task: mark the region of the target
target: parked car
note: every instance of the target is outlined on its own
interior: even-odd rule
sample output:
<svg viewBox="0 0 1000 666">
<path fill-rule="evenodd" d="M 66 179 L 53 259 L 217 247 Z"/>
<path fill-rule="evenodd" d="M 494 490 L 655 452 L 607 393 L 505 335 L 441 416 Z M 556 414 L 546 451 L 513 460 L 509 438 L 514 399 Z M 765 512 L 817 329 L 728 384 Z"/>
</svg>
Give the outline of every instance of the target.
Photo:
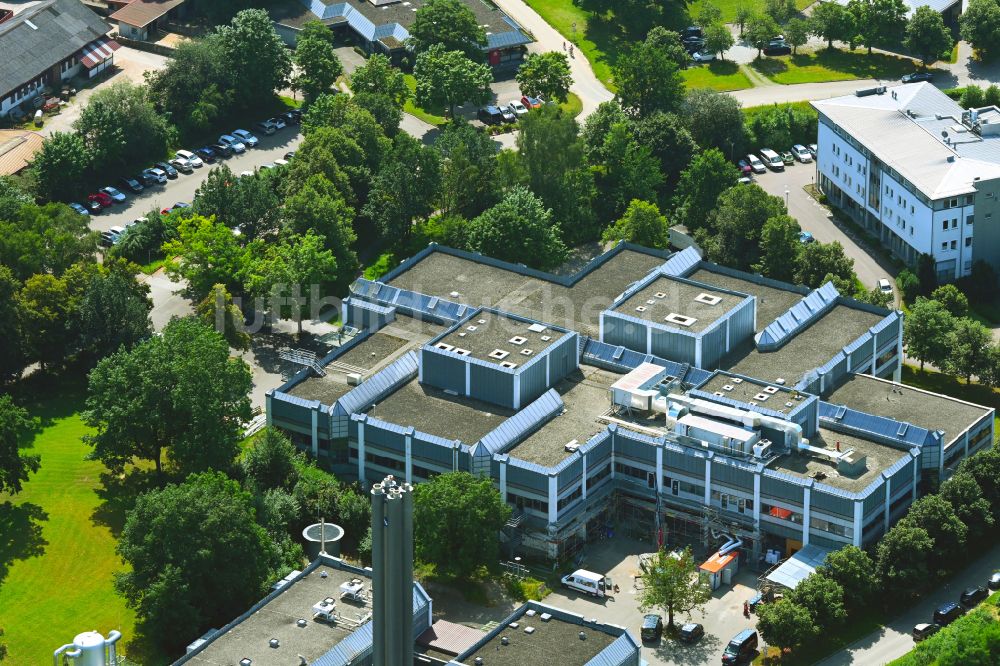
<svg viewBox="0 0 1000 666">
<path fill-rule="evenodd" d="M 290 160 L 294 157 L 295 153 L 295 151 L 289 151 L 282 157 L 286 160 Z"/>
<path fill-rule="evenodd" d="M 540 108 L 542 104 L 541 100 L 524 94 L 521 98 L 521 101 L 524 106 L 530 109 Z"/>
<path fill-rule="evenodd" d="M 764 162 L 755 155 L 749 154 L 746 159 L 750 166 L 753 172 L 759 174 L 765 173 L 767 169 Z"/>
<path fill-rule="evenodd" d="M 229 147 L 233 153 L 240 154 L 245 152 L 246 146 L 242 141 L 231 135 L 225 134 L 219 137 L 218 142 L 220 145 L 224 145 Z"/>
<path fill-rule="evenodd" d="M 908 83 L 914 83 L 927 81 L 928 82 L 933 80 L 933 74 L 929 72 L 924 71 L 922 72 L 915 72 L 907 74 L 901 77 L 901 82 L 905 84 Z"/>
<path fill-rule="evenodd" d="M 163 171 L 168 179 L 176 179 L 178 176 L 178 172 L 172 165 L 164 161 L 154 163 L 154 167 L 159 169 Z"/>
<path fill-rule="evenodd" d="M 685 623 L 680 629 L 678 635 L 679 640 L 686 643 L 695 643 L 703 637 L 704 633 L 704 628 L 702 624 L 696 623 Z"/>
<path fill-rule="evenodd" d="M 121 203 L 126 201 L 126 196 L 117 189 L 111 186 L 107 186 L 100 189 L 100 192 L 105 194 L 111 199 L 113 203 Z"/>
<path fill-rule="evenodd" d="M 941 628 L 941 626 L 933 623 L 920 623 L 915 625 L 911 633 L 914 641 L 918 642 L 922 641 L 938 632 Z"/>
<path fill-rule="evenodd" d="M 655 614 L 646 614 L 643 619 L 640 632 L 641 641 L 659 641 L 662 635 L 663 627 L 663 621 L 662 616 Z"/>
<path fill-rule="evenodd" d="M 161 209 L 160 214 L 164 215 L 168 214 L 176 209 L 190 208 L 190 204 L 183 202 L 178 202 L 171 206 Z"/>
<path fill-rule="evenodd" d="M 877 285 L 880 292 L 884 294 L 893 295 L 893 289 L 890 280 L 886 278 L 881 278 L 883 279 L 879 279 Z"/>
<path fill-rule="evenodd" d="M 103 231 L 100 235 L 99 244 L 105 247 L 111 247 L 115 242 L 115 236 L 111 232 L 107 231 Z"/>
<path fill-rule="evenodd" d="M 210 147 L 206 146 L 197 149 L 193 152 L 205 163 L 209 164 L 216 163 L 217 155 Z"/>
<path fill-rule="evenodd" d="M 477 115 L 478 119 L 485 124 L 490 125 L 504 123 L 504 116 L 498 106 L 490 105 L 479 109 Z"/>
<path fill-rule="evenodd" d="M 200 157 L 194 153 L 186 150 L 177 150 L 174 158 L 185 160 L 191 167 L 196 168 L 203 167 L 204 163 Z"/>
<path fill-rule="evenodd" d="M 817 159 L 817 155 L 818 149 L 817 144 L 808 144 L 807 148 L 809 151 L 814 160 Z"/>
<path fill-rule="evenodd" d="M 794 157 L 790 151 L 781 151 L 781 158 L 783 162 L 786 166 L 793 166 L 795 161 Z"/>
<path fill-rule="evenodd" d="M 994 572 L 991 576 L 988 582 L 988 586 L 990 590 L 996 590 L 1000 589 L 1000 572 Z"/>
<path fill-rule="evenodd" d="M 180 172 L 186 174 L 190 174 L 193 172 L 193 168 L 188 160 L 176 157 L 168 162 L 175 170 L 175 172 Z"/>
<path fill-rule="evenodd" d="M 121 226 L 112 226 L 109 231 L 113 238 L 115 243 L 117 243 L 125 232 L 125 228 Z"/>
<path fill-rule="evenodd" d="M 88 216 L 90 215 L 90 211 L 85 207 L 78 203 L 72 202 L 67 205 L 76 212 L 81 215 Z"/>
<path fill-rule="evenodd" d="M 281 116 L 287 125 L 300 124 L 301 120 L 301 113 L 298 109 L 294 109 L 281 114 Z"/>
<path fill-rule="evenodd" d="M 941 626 L 946 626 L 966 613 L 965 610 L 957 603 L 953 602 L 949 602 L 940 606 L 934 611 L 933 618 L 933 622 Z"/>
<path fill-rule="evenodd" d="M 805 244 L 809 244 L 815 242 L 815 238 L 810 232 L 806 231 L 799 231 L 799 239 L 800 243 Z"/>
<path fill-rule="evenodd" d="M 147 184 L 152 185 L 162 185 L 167 182 L 167 172 L 158 167 L 150 167 L 147 169 L 142 169 L 142 176 L 143 180 L 147 180 Z M 174 174 L 176 177 L 177 173 L 175 170 Z M 150 182 L 146 179 L 149 179 L 153 182 Z"/>
<path fill-rule="evenodd" d="M 508 108 L 519 118 L 529 113 L 529 109 L 518 100 L 517 99 L 509 101 Z"/>
<path fill-rule="evenodd" d="M 274 166 L 277 167 L 281 167 L 286 166 L 290 163 L 287 160 L 283 159 L 275 159 L 274 162 Z"/>
<path fill-rule="evenodd" d="M 747 159 L 743 158 L 738 161 L 737 165 L 740 170 L 742 174 L 747 175 L 753 172 L 753 169 L 750 165 Z"/>
<path fill-rule="evenodd" d="M 212 150 L 215 154 L 221 158 L 228 158 L 233 154 L 233 150 L 228 146 L 224 144 L 218 143 L 209 144 L 208 148 Z"/>
<path fill-rule="evenodd" d="M 784 162 L 780 156 L 774 151 L 764 147 L 760 152 L 761 159 L 766 166 L 772 170 L 777 171 L 784 171 Z"/>
<path fill-rule="evenodd" d="M 499 106 L 499 110 L 505 123 L 515 123 L 517 120 L 517 116 L 512 109 L 507 106 Z"/>
<path fill-rule="evenodd" d="M 724 651 L 722 658 L 722 663 L 726 666 L 730 666 L 743 663 L 749 663 L 755 655 L 758 643 L 758 637 L 757 632 L 752 629 L 745 629 L 735 636 L 728 644 Z"/>
<path fill-rule="evenodd" d="M 716 57 L 715 53 L 703 50 L 692 54 L 692 59 L 696 62 L 709 62 L 715 60 Z"/>
<path fill-rule="evenodd" d="M 980 586 L 973 586 L 964 590 L 960 596 L 960 601 L 964 606 L 973 607 L 985 599 L 986 599 L 989 594 L 988 590 L 984 587 Z"/>
<path fill-rule="evenodd" d="M 284 129 L 287 125 L 283 116 L 279 115 L 274 117 L 273 117 L 266 121 L 276 128 L 278 130 Z"/>
<path fill-rule="evenodd" d="M 267 162 L 265 163 L 264 163 L 259 166 L 259 170 L 262 171 L 276 168 L 274 163 Z"/>
<path fill-rule="evenodd" d="M 145 222 L 145 218 L 140 217 L 128 222 L 124 225 L 126 231 L 136 226 Z"/>
<path fill-rule="evenodd" d="M 699 38 L 703 37 L 702 27 L 696 26 L 689 26 L 683 30 L 682 34 L 682 38 L 686 38 L 695 37 Z"/>
<path fill-rule="evenodd" d="M 86 207 L 91 214 L 95 214 L 101 212 L 105 206 L 101 202 L 101 200 L 97 198 L 99 194 L 92 194 L 87 197 Z"/>
<path fill-rule="evenodd" d="M 791 151 L 793 155 L 799 162 L 806 163 L 812 162 L 812 156 L 807 148 L 801 144 L 795 144 Z"/>
<path fill-rule="evenodd" d="M 779 56 L 791 54 L 791 47 L 783 43 L 777 44 L 769 45 L 763 49 L 763 54 L 769 56 Z"/>
<path fill-rule="evenodd" d="M 276 126 L 268 120 L 255 123 L 255 129 L 264 134 L 269 136 L 274 134 L 276 131 Z"/>
<path fill-rule="evenodd" d="M 686 51 L 690 54 L 703 50 L 705 46 L 705 40 L 698 38 L 692 38 L 683 42 L 683 45 Z"/>
<path fill-rule="evenodd" d="M 248 148 L 256 147 L 258 143 L 258 138 L 246 130 L 240 129 L 232 131 L 231 135 L 240 141 Z"/>
<path fill-rule="evenodd" d="M 133 177 L 126 177 L 119 178 L 118 184 L 124 189 L 129 190 L 134 193 L 141 193 L 144 189 L 143 184 L 137 179 Z"/>
<path fill-rule="evenodd" d="M 743 185 L 747 185 L 753 183 L 753 179 L 750 175 L 746 175 L 738 178 L 738 184 Z"/>
</svg>

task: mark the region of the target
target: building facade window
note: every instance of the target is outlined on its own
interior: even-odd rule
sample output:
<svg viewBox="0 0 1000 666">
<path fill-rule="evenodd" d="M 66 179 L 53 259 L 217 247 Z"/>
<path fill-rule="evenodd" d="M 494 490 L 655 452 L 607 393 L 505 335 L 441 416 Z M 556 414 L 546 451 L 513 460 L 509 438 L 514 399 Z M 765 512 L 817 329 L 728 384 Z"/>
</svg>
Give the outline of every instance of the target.
<svg viewBox="0 0 1000 666">
<path fill-rule="evenodd" d="M 803 514 L 781 507 L 762 503 L 761 508 L 761 512 L 769 517 L 796 524 L 801 525 L 803 521 Z"/>
<path fill-rule="evenodd" d="M 811 517 L 810 522 L 810 528 L 830 533 L 842 537 L 849 538 L 853 538 L 853 527 L 849 527 L 816 517 Z"/>
</svg>

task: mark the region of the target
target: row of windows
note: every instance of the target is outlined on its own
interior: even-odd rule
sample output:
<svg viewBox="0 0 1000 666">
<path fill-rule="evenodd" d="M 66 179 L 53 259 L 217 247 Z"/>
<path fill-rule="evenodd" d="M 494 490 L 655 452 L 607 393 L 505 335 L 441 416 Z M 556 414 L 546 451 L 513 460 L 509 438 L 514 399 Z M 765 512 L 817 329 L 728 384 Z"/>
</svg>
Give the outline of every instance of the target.
<svg viewBox="0 0 1000 666">
<path fill-rule="evenodd" d="M 712 503 L 723 508 L 721 509 L 741 513 L 752 512 L 754 504 L 752 499 L 747 499 L 713 490 L 711 494 Z"/>
<path fill-rule="evenodd" d="M 796 524 L 801 525 L 803 521 L 803 514 L 781 507 L 762 503 L 761 510 L 762 515 L 766 515 L 780 520 Z"/>
<path fill-rule="evenodd" d="M 836 523 L 825 520 L 821 518 L 811 517 L 810 524 L 811 528 L 848 538 L 853 538 L 853 527 L 849 527 Z"/>
<path fill-rule="evenodd" d="M 951 240 L 951 242 L 945 241 L 941 243 L 941 251 L 953 250 L 957 250 L 957 240 Z M 963 245 L 967 248 L 972 248 L 972 237 L 966 237 Z"/>
<path fill-rule="evenodd" d="M 589 490 L 599 484 L 602 480 L 610 475 L 612 467 L 608 464 L 598 471 L 591 475 L 587 479 L 587 489 Z"/>
<path fill-rule="evenodd" d="M 948 230 L 950 225 L 951 229 L 958 229 L 958 218 L 952 218 L 951 220 L 945 219 L 942 220 L 942 230 Z M 966 226 L 972 226 L 974 222 L 974 218 L 973 214 L 966 217 Z"/>
<path fill-rule="evenodd" d="M 562 511 L 565 507 L 574 502 L 582 497 L 582 488 L 578 487 L 573 492 L 557 501 L 557 510 Z"/>
<path fill-rule="evenodd" d="M 513 493 L 508 490 L 507 494 L 508 496 L 507 500 L 513 502 L 517 508 L 524 510 L 533 510 L 547 515 L 548 505 L 546 501 L 527 497 Z"/>
</svg>

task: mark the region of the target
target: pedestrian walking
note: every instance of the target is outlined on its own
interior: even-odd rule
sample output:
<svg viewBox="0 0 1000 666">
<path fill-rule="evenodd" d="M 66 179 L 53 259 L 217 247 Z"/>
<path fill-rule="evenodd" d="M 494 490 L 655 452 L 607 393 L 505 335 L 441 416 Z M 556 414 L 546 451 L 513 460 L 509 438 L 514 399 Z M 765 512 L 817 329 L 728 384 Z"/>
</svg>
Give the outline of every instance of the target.
<svg viewBox="0 0 1000 666">
<path fill-rule="evenodd" d="M 569 47 L 569 54 L 571 58 L 574 58 L 574 49 L 572 44 L 570 44 Z"/>
<path fill-rule="evenodd" d="M 750 610 L 748 601 L 745 600 L 743 606 L 743 614 L 745 618 L 749 619 L 750 617 Z"/>
<path fill-rule="evenodd" d="M 562 43 L 562 47 L 564 52 L 567 50 L 566 43 L 564 40 Z"/>
</svg>

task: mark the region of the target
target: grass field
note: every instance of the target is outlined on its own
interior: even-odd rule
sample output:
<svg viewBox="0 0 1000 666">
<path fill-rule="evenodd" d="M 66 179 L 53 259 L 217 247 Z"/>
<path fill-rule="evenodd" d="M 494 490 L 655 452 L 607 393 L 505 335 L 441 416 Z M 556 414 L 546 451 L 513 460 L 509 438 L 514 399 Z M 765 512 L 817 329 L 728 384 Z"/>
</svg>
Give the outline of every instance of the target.
<svg viewBox="0 0 1000 666">
<path fill-rule="evenodd" d="M 708 88 L 719 91 L 729 91 L 745 89 L 753 86 L 752 82 L 737 64 L 729 61 L 713 61 L 704 65 L 692 67 L 685 69 L 681 73 L 687 87 L 692 89 L 699 88 Z"/>
<path fill-rule="evenodd" d="M 765 5 L 764 0 L 709 0 L 722 11 L 722 17 L 724 22 L 733 22 L 735 18 L 736 12 L 741 5 L 745 5 L 755 12 L 759 13 L 763 13 Z M 688 5 L 688 10 L 691 17 L 697 17 L 700 13 L 703 0 L 695 0 Z M 817 0 L 795 0 L 796 8 L 801 11 Z"/>
<path fill-rule="evenodd" d="M 570 92 L 567 97 L 567 101 L 564 103 L 560 103 L 560 108 L 566 113 L 573 117 L 578 116 L 582 111 L 582 100 L 574 93 Z"/>
<path fill-rule="evenodd" d="M 611 67 L 618 52 L 615 42 L 602 22 L 594 21 L 592 26 L 589 22 L 591 14 L 576 6 L 572 0 L 524 0 L 527 4 L 539 14 L 542 18 L 576 46 L 587 58 L 597 78 L 611 90 L 615 90 L 612 83 Z"/>
<path fill-rule="evenodd" d="M 869 56 L 865 50 L 859 49 L 854 51 L 826 48 L 813 52 L 803 51 L 796 55 L 758 58 L 753 61 L 750 66 L 763 75 L 780 84 L 794 84 L 836 81 L 868 78 L 897 80 L 903 75 L 917 69 L 917 63 L 911 59 L 875 53 Z"/>
<path fill-rule="evenodd" d="M 115 502 L 106 502 L 101 463 L 84 459 L 90 450 L 80 439 L 88 431 L 79 415 L 83 400 L 82 382 L 76 381 L 68 388 L 50 387 L 43 400 L 23 403 L 42 423 L 32 439 L 35 452 L 41 456 L 41 467 L 17 496 L 0 495 L 0 610 L 9 652 L 6 663 L 14 665 L 50 663 L 52 651 L 82 631 L 95 630 L 107 635 L 112 628 L 122 631 L 125 643 L 135 637 L 135 615 L 113 591 L 112 574 L 123 566 L 115 553 L 115 532 L 121 528 L 123 513 Z M 141 661 L 146 665 L 164 662 L 158 655 L 143 654 Z"/>
<path fill-rule="evenodd" d="M 444 109 L 429 110 L 425 110 L 417 106 L 411 97 L 404 105 L 404 112 L 412 115 L 432 125 L 441 125 L 447 122 Z M 406 85 L 414 95 L 416 91 L 416 82 L 415 77 L 411 74 L 404 74 Z"/>
</svg>

